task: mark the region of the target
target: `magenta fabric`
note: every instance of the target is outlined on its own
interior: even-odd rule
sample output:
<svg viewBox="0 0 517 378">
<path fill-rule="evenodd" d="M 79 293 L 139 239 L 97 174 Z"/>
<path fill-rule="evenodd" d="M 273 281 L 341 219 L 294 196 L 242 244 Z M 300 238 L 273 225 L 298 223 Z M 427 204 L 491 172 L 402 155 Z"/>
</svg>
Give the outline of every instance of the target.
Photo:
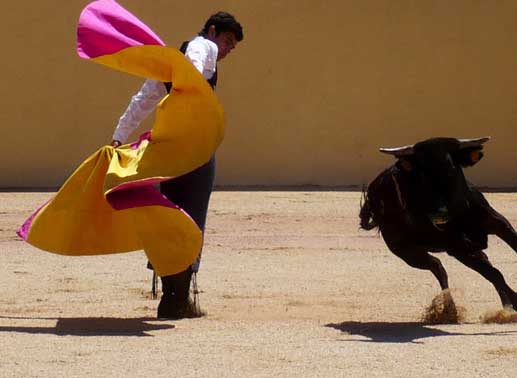
<svg viewBox="0 0 517 378">
<path fill-rule="evenodd" d="M 138 149 L 143 141 L 151 141 L 151 131 L 147 131 L 142 134 L 139 137 L 138 141 L 135 142 L 130 145 L 132 149 Z"/>
<path fill-rule="evenodd" d="M 161 206 L 178 209 L 179 207 L 167 199 L 158 189 L 151 185 L 145 185 L 141 186 L 114 191 L 106 195 L 106 199 L 115 210 L 121 210 L 138 207 L 147 206 Z"/>
<path fill-rule="evenodd" d="M 41 210 L 43 208 L 52 200 L 50 200 L 46 202 L 33 212 L 31 216 L 24 222 L 22 226 L 20 226 L 16 233 L 24 240 L 26 241 L 28 236 L 29 231 L 33 221 L 36 216 Z"/>
<path fill-rule="evenodd" d="M 155 185 L 167 180 L 171 179 L 173 177 L 152 177 L 154 178 L 149 178 L 137 181 L 129 181 L 118 185 L 110 190 L 108 194 L 116 191 L 120 191 L 142 186 L 147 185 Z"/>
<path fill-rule="evenodd" d="M 123 8 L 115 0 L 99 0 L 91 3 L 85 7 L 80 16 L 77 31 L 77 52 L 80 57 L 87 59 L 115 53 L 128 47 L 144 45 L 165 45 L 163 41 L 148 27 L 132 14 Z"/>
</svg>

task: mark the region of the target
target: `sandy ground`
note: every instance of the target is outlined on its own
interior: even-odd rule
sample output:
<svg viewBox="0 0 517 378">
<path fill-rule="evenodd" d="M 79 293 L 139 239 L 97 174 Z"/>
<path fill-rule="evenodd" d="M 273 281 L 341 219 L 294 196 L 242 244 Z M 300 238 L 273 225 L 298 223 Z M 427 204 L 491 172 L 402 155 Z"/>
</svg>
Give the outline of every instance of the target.
<svg viewBox="0 0 517 378">
<path fill-rule="evenodd" d="M 517 324 L 484 324 L 479 317 L 500 308 L 498 297 L 489 283 L 448 256 L 439 255 L 449 274 L 456 304 L 466 308 L 466 323 L 458 325 L 425 326 L 420 320 L 425 308 L 440 290 L 431 273 L 414 270 L 389 253 L 378 233 L 358 230 L 359 192 L 219 191 L 214 193 L 209 216 L 202 270 L 198 277 L 201 293 L 201 306 L 209 313 L 205 318 L 174 321 L 155 321 L 157 301 L 150 299 L 151 273 L 145 267 L 146 260 L 143 252 L 97 257 L 64 257 L 42 252 L 18 240 L 15 230 L 22 221 L 53 193 L 0 193 L 0 377 L 372 377 L 515 377 L 517 368 Z M 502 271 L 510 285 L 517 289 L 517 255 L 497 238 L 491 238 L 488 253 L 493 264 Z M 493 205 L 517 225 L 517 194 L 488 194 Z"/>
</svg>

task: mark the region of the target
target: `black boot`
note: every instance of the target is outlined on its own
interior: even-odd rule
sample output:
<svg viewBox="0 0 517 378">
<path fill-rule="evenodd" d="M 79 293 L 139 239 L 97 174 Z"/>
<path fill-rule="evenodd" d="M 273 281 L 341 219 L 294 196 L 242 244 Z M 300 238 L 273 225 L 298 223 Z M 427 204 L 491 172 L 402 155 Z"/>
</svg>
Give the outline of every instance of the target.
<svg viewBox="0 0 517 378">
<path fill-rule="evenodd" d="M 172 275 L 161 277 L 163 294 L 157 310 L 157 317 L 161 319 L 171 319 L 194 318 L 203 316 L 203 313 L 196 309 L 196 308 L 190 299 L 190 285 L 192 274 L 192 270 L 189 266 L 188 270 Z"/>
</svg>

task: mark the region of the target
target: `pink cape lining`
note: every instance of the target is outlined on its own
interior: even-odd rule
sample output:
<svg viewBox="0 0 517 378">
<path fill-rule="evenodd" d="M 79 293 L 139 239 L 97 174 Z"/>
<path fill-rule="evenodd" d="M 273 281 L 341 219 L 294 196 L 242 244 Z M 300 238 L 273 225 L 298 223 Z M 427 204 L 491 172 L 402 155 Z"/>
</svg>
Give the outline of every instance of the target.
<svg viewBox="0 0 517 378">
<path fill-rule="evenodd" d="M 179 207 L 166 198 L 161 192 L 152 185 L 147 184 L 140 186 L 129 187 L 122 190 L 113 191 L 106 195 L 106 199 L 115 210 L 121 210 L 138 207 L 147 206 L 160 206 L 179 209 Z"/>
<path fill-rule="evenodd" d="M 164 42 L 148 27 L 132 14 L 123 8 L 115 0 L 98 0 L 88 5 L 81 13 L 77 29 L 77 51 L 79 56 L 86 59 L 95 58 L 100 56 L 112 54 L 128 47 L 144 45 L 158 45 L 165 46 Z"/>
<path fill-rule="evenodd" d="M 22 226 L 20 226 L 16 233 L 24 240 L 26 241 L 27 240 L 29 231 L 33 221 L 36 216 L 51 200 L 49 200 L 46 202 L 34 211 L 28 219 L 24 222 Z"/>
</svg>

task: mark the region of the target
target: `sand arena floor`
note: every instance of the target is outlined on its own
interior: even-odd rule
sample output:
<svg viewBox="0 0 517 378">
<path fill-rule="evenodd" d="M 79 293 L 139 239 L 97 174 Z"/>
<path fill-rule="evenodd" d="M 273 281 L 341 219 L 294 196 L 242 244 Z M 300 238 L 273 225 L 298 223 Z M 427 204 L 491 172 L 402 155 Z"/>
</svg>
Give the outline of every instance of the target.
<svg viewBox="0 0 517 378">
<path fill-rule="evenodd" d="M 202 269 L 198 277 L 202 308 L 209 313 L 205 318 L 174 321 L 155 321 L 157 301 L 150 299 L 151 274 L 145 267 L 146 260 L 143 252 L 97 257 L 63 257 L 42 252 L 18 240 L 14 229 L 53 193 L 0 193 L 0 377 L 351 377 L 515 377 L 517 373 L 517 324 L 484 324 L 479 318 L 501 307 L 496 292 L 488 282 L 446 255 L 438 255 L 447 269 L 455 302 L 466 309 L 466 324 L 427 326 L 420 321 L 424 309 L 440 290 L 432 274 L 412 269 L 390 253 L 377 233 L 358 230 L 359 192 L 218 191 L 214 193 L 209 215 Z M 509 284 L 517 289 L 517 254 L 499 239 L 491 238 L 488 253 L 492 263 L 502 271 Z M 517 194 L 487 194 L 492 205 L 517 225 Z"/>
</svg>

